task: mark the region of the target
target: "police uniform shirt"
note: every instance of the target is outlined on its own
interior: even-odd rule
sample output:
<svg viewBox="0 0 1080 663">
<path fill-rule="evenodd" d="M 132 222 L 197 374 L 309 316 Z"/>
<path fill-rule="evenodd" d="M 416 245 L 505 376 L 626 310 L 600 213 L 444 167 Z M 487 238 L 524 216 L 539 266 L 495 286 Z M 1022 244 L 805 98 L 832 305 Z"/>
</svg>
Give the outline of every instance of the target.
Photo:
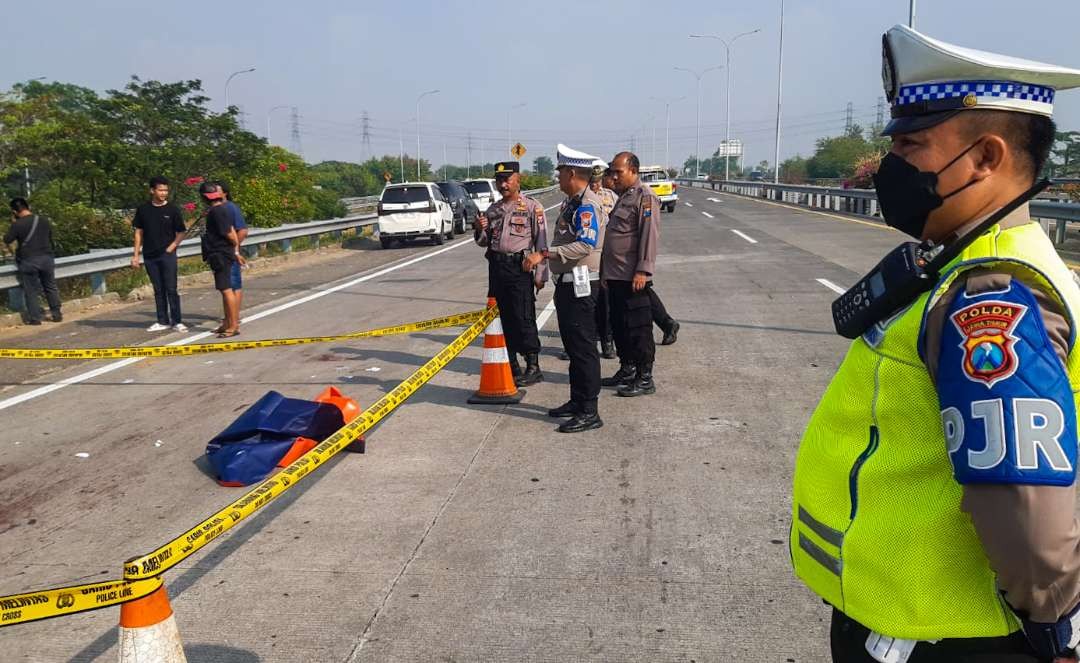
<svg viewBox="0 0 1080 663">
<path fill-rule="evenodd" d="M 485 232 L 480 232 L 476 238 L 476 243 L 497 253 L 512 254 L 530 251 L 542 252 L 548 248 L 547 231 L 544 208 L 540 203 L 529 197 L 521 195 L 515 200 L 504 198 L 492 204 L 485 213 L 489 226 Z M 539 282 L 547 281 L 548 269 L 543 263 L 537 268 L 536 277 Z"/>
<path fill-rule="evenodd" d="M 551 271 L 556 274 L 571 272 L 575 266 L 582 264 L 587 265 L 591 273 L 599 273 L 601 258 L 605 246 L 606 228 L 608 220 L 600 198 L 587 186 L 580 196 L 580 205 L 576 199 L 567 199 L 562 206 L 549 252 L 549 260 Z"/>
<path fill-rule="evenodd" d="M 653 275 L 658 250 L 660 201 L 651 188 L 639 180 L 620 195 L 609 217 L 603 253 L 603 280 L 632 281 L 636 272 L 643 272 L 649 276 Z"/>
<path fill-rule="evenodd" d="M 618 199 L 618 196 L 610 189 L 600 187 L 599 189 L 594 191 L 601 203 L 603 209 L 610 219 L 610 215 L 613 210 Z"/>
<path fill-rule="evenodd" d="M 1056 362 L 1065 384 L 1064 367 L 1068 357 L 1071 328 L 1059 303 L 1036 286 L 1003 271 L 974 268 L 956 280 L 928 314 L 924 341 L 926 366 L 938 390 L 943 411 L 953 407 L 958 414 L 985 413 L 985 405 L 1000 397 L 1007 403 L 1012 381 L 1023 380 L 1039 393 L 1027 394 L 1050 402 L 1071 401 L 1071 391 L 1062 391 L 1045 378 L 1033 380 L 1027 365 L 1014 366 L 1014 373 L 988 385 L 983 382 L 1004 361 L 1030 357 L 1013 349 L 1019 343 L 1042 346 L 1041 362 Z M 1014 609 L 1029 612 L 1034 621 L 1053 622 L 1080 603 L 1080 527 L 1075 518 L 1076 486 L 1017 483 L 983 483 L 971 474 L 972 461 L 988 448 L 986 441 L 966 439 L 963 447 L 950 454 L 957 475 L 964 484 L 961 506 L 970 516 L 1005 597 Z M 980 317 L 993 314 L 993 306 L 1013 307 L 1024 312 L 1005 333 L 1014 340 L 1012 348 L 996 343 L 965 352 L 967 333 L 984 325 Z M 1000 222 L 1001 229 L 1032 223 L 1026 204 Z M 1002 444 L 1015 446 L 1016 427 L 1003 425 Z M 1075 437 L 1061 436 L 1062 444 L 1076 444 Z M 980 352 L 985 354 L 978 366 L 966 360 L 978 357 Z M 1056 442 L 1042 447 L 1054 457 Z M 976 437 L 971 423 L 967 424 L 968 438 Z M 990 463 L 974 460 L 975 469 Z"/>
</svg>

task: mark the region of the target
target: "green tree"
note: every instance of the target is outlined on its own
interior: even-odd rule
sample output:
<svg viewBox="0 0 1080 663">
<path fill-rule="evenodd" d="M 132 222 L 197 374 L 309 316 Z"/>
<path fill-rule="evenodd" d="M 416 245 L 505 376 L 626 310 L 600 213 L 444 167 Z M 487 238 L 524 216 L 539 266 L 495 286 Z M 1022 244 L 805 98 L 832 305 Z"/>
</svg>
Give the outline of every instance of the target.
<svg viewBox="0 0 1080 663">
<path fill-rule="evenodd" d="M 1052 150 L 1047 169 L 1050 176 L 1055 177 L 1077 177 L 1080 173 L 1080 132 L 1076 131 L 1056 132 Z"/>
<path fill-rule="evenodd" d="M 859 159 L 882 150 L 882 142 L 877 139 L 866 139 L 860 127 L 856 126 L 842 136 L 817 139 L 815 154 L 807 161 L 807 175 L 812 178 L 841 178 L 851 176 Z"/>
<path fill-rule="evenodd" d="M 548 176 L 550 177 L 554 171 L 554 164 L 550 158 L 546 156 L 539 156 L 534 159 L 533 170 L 539 175 Z"/>
<path fill-rule="evenodd" d="M 793 184 L 801 184 L 806 182 L 808 178 L 808 160 L 798 155 L 782 162 L 780 169 L 780 178 L 783 182 Z"/>
</svg>

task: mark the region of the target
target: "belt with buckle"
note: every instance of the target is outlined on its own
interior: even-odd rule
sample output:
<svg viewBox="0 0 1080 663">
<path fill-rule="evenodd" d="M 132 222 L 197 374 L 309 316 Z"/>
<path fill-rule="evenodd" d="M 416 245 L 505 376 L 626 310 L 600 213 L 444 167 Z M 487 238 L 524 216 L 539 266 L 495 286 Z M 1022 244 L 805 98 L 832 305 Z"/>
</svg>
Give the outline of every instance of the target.
<svg viewBox="0 0 1080 663">
<path fill-rule="evenodd" d="M 567 272 L 565 273 L 553 274 L 553 282 L 557 284 L 563 283 L 564 284 L 573 284 L 574 280 L 572 272 Z M 597 272 L 592 272 L 590 269 L 589 281 L 600 281 L 600 274 Z"/>
<path fill-rule="evenodd" d="M 520 264 L 523 260 L 525 256 L 525 252 L 509 253 L 501 253 L 493 251 L 488 251 L 487 256 L 495 262 L 503 262 Z"/>
</svg>

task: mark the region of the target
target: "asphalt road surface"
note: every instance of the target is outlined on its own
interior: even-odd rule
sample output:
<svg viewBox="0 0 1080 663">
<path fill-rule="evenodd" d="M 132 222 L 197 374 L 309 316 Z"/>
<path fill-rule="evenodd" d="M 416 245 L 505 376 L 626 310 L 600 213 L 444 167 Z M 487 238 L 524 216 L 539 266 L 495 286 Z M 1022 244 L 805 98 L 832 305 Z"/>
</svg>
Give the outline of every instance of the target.
<svg viewBox="0 0 1080 663">
<path fill-rule="evenodd" d="M 165 576 L 189 661 L 827 661 L 827 608 L 793 577 L 786 548 L 793 462 L 800 432 L 847 345 L 832 332 L 829 302 L 902 238 L 881 226 L 683 187 L 676 212 L 664 215 L 656 289 L 683 327 L 677 345 L 657 348 L 655 396 L 622 400 L 606 389 L 599 404 L 605 427 L 582 435 L 560 435 L 544 411 L 567 400 L 567 364 L 556 359 L 559 345 L 550 284 L 539 296 L 545 378 L 518 406 L 467 406 L 478 383 L 481 347 L 477 342 L 370 434 L 367 455 L 344 454 Z M 214 483 L 202 458 L 205 443 L 268 389 L 303 399 L 333 384 L 367 406 L 455 337 L 457 329 L 408 336 L 197 357 L 3 367 L 0 430 L 0 594 L 119 576 L 123 559 L 148 552 L 242 494 Z M 467 238 L 442 247 L 348 253 L 318 268 L 248 280 L 249 314 L 265 314 L 243 325 L 245 339 L 338 333 L 476 309 L 486 301 L 486 270 L 481 251 Z M 0 630 L 3 661 L 115 661 L 117 608 Z M 142 341 L 153 304 L 47 328 L 16 343 L 100 345 Z M 192 289 L 184 295 L 210 326 L 218 302 L 211 291 Z M 615 360 L 603 361 L 606 375 L 618 368 Z"/>
</svg>

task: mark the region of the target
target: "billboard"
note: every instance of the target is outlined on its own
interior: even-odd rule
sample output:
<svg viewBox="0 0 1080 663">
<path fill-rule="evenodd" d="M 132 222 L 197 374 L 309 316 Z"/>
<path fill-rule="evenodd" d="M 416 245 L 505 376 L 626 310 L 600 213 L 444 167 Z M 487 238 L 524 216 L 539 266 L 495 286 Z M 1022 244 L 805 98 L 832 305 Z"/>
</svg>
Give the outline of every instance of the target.
<svg viewBox="0 0 1080 663">
<path fill-rule="evenodd" d="M 721 157 L 741 157 L 743 154 L 743 148 L 741 140 L 737 139 L 733 139 L 729 141 L 721 141 L 716 156 Z"/>
</svg>

